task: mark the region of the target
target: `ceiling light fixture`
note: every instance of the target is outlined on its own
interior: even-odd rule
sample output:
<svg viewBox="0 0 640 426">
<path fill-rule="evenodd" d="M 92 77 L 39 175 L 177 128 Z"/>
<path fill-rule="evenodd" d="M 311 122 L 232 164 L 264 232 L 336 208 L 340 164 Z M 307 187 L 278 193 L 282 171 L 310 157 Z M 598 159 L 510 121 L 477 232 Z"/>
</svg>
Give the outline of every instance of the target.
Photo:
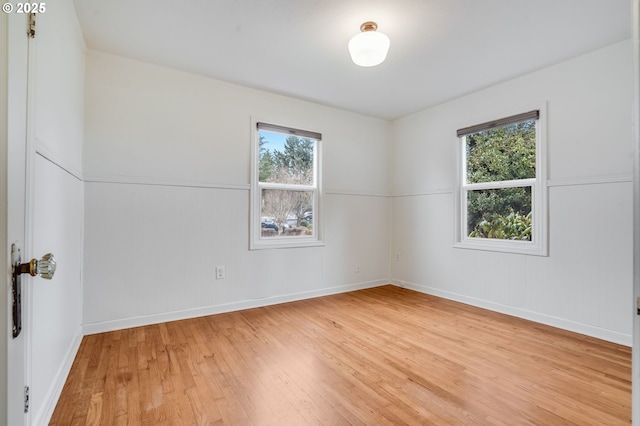
<svg viewBox="0 0 640 426">
<path fill-rule="evenodd" d="M 390 40 L 386 34 L 377 31 L 377 23 L 369 21 L 362 24 L 360 28 L 361 32 L 350 39 L 348 46 L 351 57 L 354 63 L 360 66 L 369 67 L 377 65 L 383 62 L 387 55 L 390 44 Z"/>
</svg>

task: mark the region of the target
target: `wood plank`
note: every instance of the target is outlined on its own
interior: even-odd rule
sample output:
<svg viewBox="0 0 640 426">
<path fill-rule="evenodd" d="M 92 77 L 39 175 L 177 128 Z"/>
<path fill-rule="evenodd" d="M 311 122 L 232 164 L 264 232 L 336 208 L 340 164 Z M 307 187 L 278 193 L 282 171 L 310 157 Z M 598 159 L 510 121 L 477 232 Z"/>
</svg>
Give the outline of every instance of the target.
<svg viewBox="0 0 640 426">
<path fill-rule="evenodd" d="M 255 309 L 93 335 L 84 338 L 52 418 L 50 425 L 89 424 L 412 424 L 609 424 L 631 424 L 631 348 L 393 286 L 382 287 Z"/>
</svg>

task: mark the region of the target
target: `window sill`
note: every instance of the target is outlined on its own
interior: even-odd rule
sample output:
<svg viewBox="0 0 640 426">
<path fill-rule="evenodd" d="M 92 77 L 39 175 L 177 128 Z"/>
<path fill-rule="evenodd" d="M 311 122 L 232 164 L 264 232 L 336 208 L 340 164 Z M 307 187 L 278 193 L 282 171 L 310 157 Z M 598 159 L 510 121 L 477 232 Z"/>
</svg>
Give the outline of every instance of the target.
<svg viewBox="0 0 640 426">
<path fill-rule="evenodd" d="M 324 241 L 315 239 L 305 239 L 283 238 L 279 238 L 276 240 L 267 240 L 263 239 L 256 241 L 252 241 L 250 248 L 250 250 L 276 249 L 295 248 L 320 247 L 325 245 Z"/>
<path fill-rule="evenodd" d="M 454 248 L 469 249 L 474 250 L 498 252 L 514 254 L 541 256 L 548 256 L 546 247 L 541 244 L 535 244 L 532 242 L 520 241 L 498 240 L 481 238 L 473 239 L 469 238 L 462 241 L 454 242 Z"/>
</svg>

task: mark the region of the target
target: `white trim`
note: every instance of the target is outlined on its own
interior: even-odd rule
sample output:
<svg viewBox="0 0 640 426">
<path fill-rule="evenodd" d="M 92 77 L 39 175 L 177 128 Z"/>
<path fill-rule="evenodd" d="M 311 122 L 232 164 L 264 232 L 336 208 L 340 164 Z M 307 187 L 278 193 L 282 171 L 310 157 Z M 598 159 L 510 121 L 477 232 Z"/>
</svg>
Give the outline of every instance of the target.
<svg viewBox="0 0 640 426">
<path fill-rule="evenodd" d="M 323 150 L 324 140 L 315 138 L 314 151 L 314 179 L 315 185 L 289 185 L 259 182 L 258 169 L 259 163 L 259 136 L 258 123 L 265 123 L 278 127 L 296 129 L 306 129 L 307 127 L 294 124 L 284 125 L 276 120 L 266 120 L 252 116 L 250 121 L 251 129 L 251 151 L 250 167 L 251 173 L 249 213 L 250 220 L 249 229 L 249 250 L 288 248 L 298 248 L 323 246 L 323 197 Z M 313 235 L 307 236 L 300 236 L 263 238 L 261 234 L 261 205 L 263 189 L 276 189 L 309 192 L 313 192 Z"/>
<path fill-rule="evenodd" d="M 163 313 L 153 314 L 110 321 L 103 321 L 94 323 L 84 324 L 83 329 L 84 335 L 100 333 L 166 322 L 193 318 L 250 309 L 326 296 L 382 286 L 390 283 L 390 279 L 382 279 L 373 281 L 349 284 L 322 289 L 256 299 L 251 299 L 218 305 Z"/>
<path fill-rule="evenodd" d="M 176 180 L 164 180 L 155 178 L 147 177 L 115 176 L 90 176 L 85 175 L 82 181 L 89 183 L 123 184 L 142 185 L 167 186 L 188 187 L 222 189 L 239 190 L 243 190 L 247 191 L 251 189 L 251 184 L 230 184 L 203 182 L 196 182 Z M 369 197 L 386 198 L 406 195 L 399 195 L 395 196 L 387 193 L 368 192 L 364 191 L 334 190 L 325 190 L 324 195 L 336 195 L 362 197 Z M 80 178 L 66 168 L 50 158 L 46 154 L 39 152 L 40 155 L 46 158 L 76 177 Z M 450 189 L 434 193 L 450 193 L 454 191 Z M 419 193 L 415 194 L 408 194 L 405 196 L 414 195 L 431 195 L 428 193 Z"/>
<path fill-rule="evenodd" d="M 314 185 L 296 184 L 277 183 L 265 182 L 260 182 L 259 185 L 260 189 L 265 189 L 284 190 L 288 191 L 309 192 L 316 192 L 317 190 Z"/>
<path fill-rule="evenodd" d="M 197 182 L 177 180 L 166 180 L 149 177 L 115 176 L 90 176 L 85 175 L 82 182 L 93 183 L 124 184 L 141 185 L 168 186 L 206 188 L 221 189 L 240 190 L 247 191 L 251 189 L 251 184 L 231 184 L 204 182 Z M 325 190 L 324 195 L 337 195 L 363 197 L 371 197 L 386 198 L 393 196 L 389 194 L 363 191 L 335 190 Z M 44 154 L 39 152 L 43 156 L 76 177 L 80 178 L 73 173 Z M 442 192 L 452 192 L 452 190 L 445 190 Z M 427 194 L 414 194 L 417 195 L 429 195 Z"/>
<path fill-rule="evenodd" d="M 280 249 L 317 247 L 321 247 L 325 245 L 323 241 L 317 239 L 313 236 L 303 237 L 305 236 L 279 236 L 277 237 L 273 237 L 269 239 L 265 238 L 260 238 L 259 240 L 251 242 L 250 250 Z"/>
<path fill-rule="evenodd" d="M 535 186 L 536 179 L 527 179 L 516 180 L 502 181 L 495 181 L 463 184 L 463 189 L 470 191 L 474 190 L 497 189 L 509 188 L 524 187 L 531 187 Z"/>
<path fill-rule="evenodd" d="M 621 175 L 598 176 L 584 177 L 553 179 L 547 181 L 547 187 L 553 187 L 572 186 L 591 185 L 620 183 L 633 182 L 633 174 L 619 174 Z"/>
<path fill-rule="evenodd" d="M 36 138 L 37 120 L 36 105 L 38 86 L 37 72 L 38 68 L 37 58 L 38 38 L 27 37 L 28 45 L 27 88 L 26 143 L 25 168 L 25 240 L 23 246 L 25 254 L 33 252 L 35 223 L 35 186 Z M 22 307 L 23 325 L 26 321 L 27 325 L 22 331 L 25 336 L 25 342 L 26 353 L 25 357 L 26 373 L 26 385 L 31 386 L 33 382 L 32 372 L 33 368 L 33 302 L 33 283 L 30 279 L 22 280 L 23 291 L 23 302 Z M 33 415 L 31 409 L 25 416 L 27 426 L 33 424 Z M 28 291 L 25 297 L 25 287 Z"/>
<path fill-rule="evenodd" d="M 250 190 L 251 184 L 230 184 L 210 182 L 198 182 L 182 180 L 169 180 L 150 177 L 120 176 L 101 176 L 81 175 L 76 171 L 59 162 L 48 153 L 39 148 L 37 153 L 80 180 L 90 183 L 102 183 L 121 184 L 167 186 L 210 188 L 240 190 Z M 577 186 L 633 182 L 633 174 L 619 174 L 621 175 L 599 176 L 553 179 L 547 181 L 547 187 Z M 325 190 L 324 195 L 339 195 L 364 197 L 395 198 L 426 196 L 446 194 L 453 194 L 456 190 L 452 188 L 437 188 L 432 190 L 400 193 L 393 194 L 362 191 L 338 190 Z"/>
<path fill-rule="evenodd" d="M 555 187 L 593 185 L 605 184 L 628 183 L 633 182 L 633 176 L 630 172 L 626 174 L 607 175 L 597 176 L 577 177 L 554 179 L 547 180 L 547 188 Z M 446 194 L 452 194 L 456 192 L 455 188 L 436 188 L 436 189 L 421 191 L 401 193 L 391 194 L 387 197 L 394 198 L 428 196 Z M 324 193 L 341 193 L 328 191 Z M 352 194 L 346 194 L 349 195 L 360 195 L 359 194 Z"/>
<path fill-rule="evenodd" d="M 551 326 L 565 330 L 589 336 L 630 347 L 632 344 L 632 337 L 631 335 L 618 332 L 553 316 L 542 314 L 525 309 L 508 306 L 478 298 L 463 295 L 411 282 L 399 280 L 393 280 L 392 284 L 396 286 L 447 299 L 512 316 Z"/>
<path fill-rule="evenodd" d="M 631 17 L 632 31 L 632 73 L 633 77 L 632 110 L 632 138 L 633 160 L 633 247 L 633 280 L 632 284 L 633 298 L 631 305 L 633 322 L 632 377 L 632 423 L 636 426 L 640 426 L 640 318 L 637 314 L 635 305 L 640 297 L 640 0 L 633 0 Z"/>
<path fill-rule="evenodd" d="M 349 196 L 362 197 L 383 198 L 387 198 L 391 196 L 388 194 L 369 192 L 345 191 L 347 190 L 325 190 L 324 193 L 326 195 L 334 195 Z"/>
<path fill-rule="evenodd" d="M 55 375 L 52 384 L 43 399 L 43 405 L 41 406 L 39 411 L 33 414 L 33 424 L 38 425 L 44 425 L 49 423 L 63 389 L 64 385 L 69 374 L 83 338 L 82 327 L 79 326 L 76 334 L 64 357 L 63 361 Z"/>
<path fill-rule="evenodd" d="M 82 175 L 72 168 L 63 164 L 63 163 L 49 153 L 39 148 L 36 149 L 36 154 L 40 156 L 54 165 L 67 173 L 81 182 L 83 182 Z"/>
<path fill-rule="evenodd" d="M 418 197 L 423 196 L 443 195 L 448 194 L 453 194 L 457 191 L 452 188 L 440 188 L 442 189 L 427 190 L 429 191 L 412 192 L 402 193 L 390 195 L 391 198 Z"/>
<path fill-rule="evenodd" d="M 477 238 L 465 237 L 462 242 L 455 242 L 453 246 L 456 248 L 465 249 L 490 251 L 517 254 L 528 255 L 547 256 L 546 252 L 541 252 L 538 247 L 534 242 L 530 241 L 507 240 L 501 239 Z"/>
<path fill-rule="evenodd" d="M 210 188 L 215 189 L 241 190 L 246 191 L 250 190 L 250 184 L 227 184 L 207 182 L 199 182 L 176 180 L 165 180 L 149 177 L 115 176 L 102 177 L 100 176 L 84 176 L 84 183 L 128 184 L 131 185 L 142 185 L 176 187 Z"/>
<path fill-rule="evenodd" d="M 536 177 L 532 185 L 531 179 L 521 180 L 471 184 L 466 184 L 466 160 L 463 146 L 466 136 L 456 137 L 456 178 L 457 182 L 454 199 L 454 209 L 455 219 L 453 247 L 467 249 L 493 251 L 529 255 L 548 256 L 548 230 L 547 157 L 547 106 L 546 101 L 536 105 L 520 107 L 494 117 L 515 115 L 519 112 L 535 109 L 539 110 L 539 119 L 535 121 L 536 129 Z M 527 186 L 531 187 L 533 224 L 532 237 L 531 241 L 518 241 L 468 237 L 466 232 L 467 224 L 467 218 L 466 195 L 468 191 L 478 189 L 488 189 L 514 187 L 522 187 Z"/>
<path fill-rule="evenodd" d="M 9 288 L 9 260 L 8 221 L 8 184 L 9 180 L 8 171 L 8 115 L 9 111 L 8 98 L 8 56 L 9 44 L 8 15 L 3 12 L 0 16 L 0 179 L 1 183 L 0 188 L 0 238 L 0 275 Z M 8 384 L 8 360 L 9 318 L 10 304 L 8 288 L 4 288 L 0 293 L 0 304 L 3 314 L 0 322 L 0 425 L 8 422 L 7 394 Z"/>
</svg>

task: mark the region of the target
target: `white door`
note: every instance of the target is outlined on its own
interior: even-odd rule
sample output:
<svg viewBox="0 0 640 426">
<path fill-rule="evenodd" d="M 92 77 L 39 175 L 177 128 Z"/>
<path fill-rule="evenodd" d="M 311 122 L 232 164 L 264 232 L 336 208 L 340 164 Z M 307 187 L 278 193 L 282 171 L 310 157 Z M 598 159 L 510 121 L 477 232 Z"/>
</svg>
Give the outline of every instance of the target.
<svg viewBox="0 0 640 426">
<path fill-rule="evenodd" d="M 30 424 L 29 416 L 25 411 L 25 388 L 29 378 L 29 301 L 30 275 L 22 275 L 22 303 L 23 307 L 22 330 L 18 337 L 12 338 L 12 304 L 11 289 L 10 248 L 13 243 L 21 249 L 24 262 L 29 254 L 28 209 L 30 189 L 29 168 L 30 158 L 27 140 L 28 119 L 27 91 L 29 47 L 29 38 L 27 34 L 28 15 L 1 13 L 0 22 L 2 59 L 0 75 L 0 83 L 6 92 L 6 102 L 2 109 L 2 128 L 7 130 L 2 136 L 6 149 L 2 166 L 7 178 L 3 201 L 6 209 L 6 241 L 3 242 L 7 260 L 3 268 L 7 282 L 2 301 L 7 310 L 4 316 L 7 323 L 1 335 L 7 344 L 3 349 L 3 358 L 6 354 L 6 373 L 3 378 L 7 381 L 6 392 L 6 407 L 2 407 L 7 414 L 0 421 L 10 425 L 21 425 Z"/>
<path fill-rule="evenodd" d="M 9 333 L 11 320 L 9 309 L 3 317 L 8 324 L 3 329 L 3 351 L 7 361 L 0 364 L 0 372 L 4 369 L 6 386 L 0 386 L 0 393 L 8 389 L 0 405 L 5 403 L 7 408 L 0 413 L 0 425 L 6 421 L 11 425 L 46 424 L 55 407 L 55 403 L 82 338 L 82 272 L 83 184 L 81 176 L 83 106 L 84 46 L 72 0 L 61 0 L 37 16 L 37 34 L 35 39 L 27 36 L 28 16 L 16 13 L 0 13 L 0 19 L 5 22 L 6 34 L 0 34 L 0 48 L 7 50 L 0 60 L 8 65 L 0 84 L 8 88 L 8 94 L 4 115 L 6 123 L 0 123 L 0 135 L 8 128 L 3 148 L 8 146 L 0 187 L 8 187 L 7 202 L 0 198 L 0 211 L 9 206 L 7 221 L 9 232 L 1 249 L 6 253 L 12 242 L 17 242 L 21 249 L 23 263 L 52 251 L 60 261 L 56 275 L 51 282 L 22 274 L 23 311 L 21 336 L 14 340 Z M 30 388 L 30 411 L 24 414 L 24 387 L 27 383 Z M 10 298 L 3 292 L 2 306 L 8 307 Z M 7 174 L 8 186 L 3 178 Z"/>
</svg>

